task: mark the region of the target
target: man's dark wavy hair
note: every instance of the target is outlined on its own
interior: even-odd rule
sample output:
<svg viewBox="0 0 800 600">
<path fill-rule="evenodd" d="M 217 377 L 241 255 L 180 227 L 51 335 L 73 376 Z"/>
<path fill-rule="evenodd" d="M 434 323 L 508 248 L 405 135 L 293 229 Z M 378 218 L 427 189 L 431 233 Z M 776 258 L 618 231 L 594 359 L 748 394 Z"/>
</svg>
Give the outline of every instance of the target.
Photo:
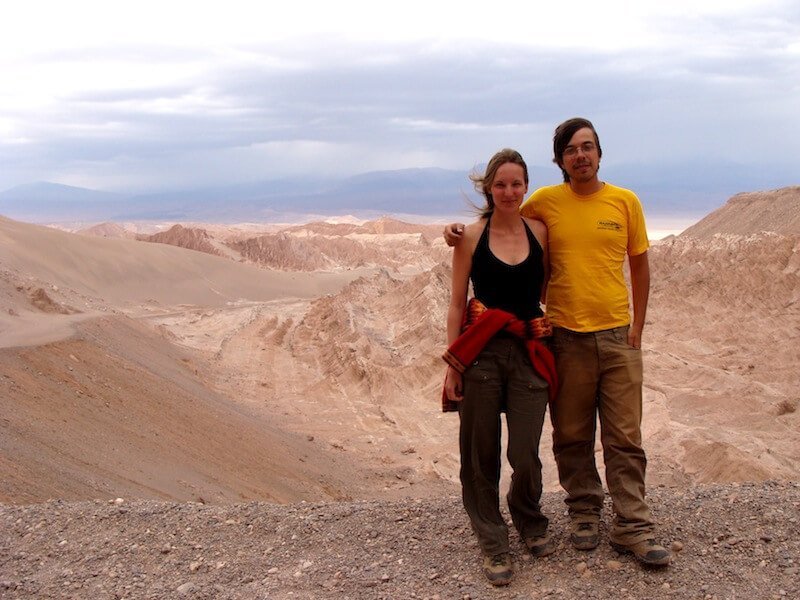
<svg viewBox="0 0 800 600">
<path fill-rule="evenodd" d="M 561 170 L 565 182 L 569 182 L 569 176 L 563 167 L 563 155 L 565 150 L 574 134 L 579 130 L 585 128 L 589 128 L 593 132 L 598 152 L 598 157 L 602 158 L 602 151 L 597 133 L 593 125 L 588 119 L 576 117 L 563 122 L 556 128 L 553 139 L 553 143 L 554 155 L 553 162 L 557 164 Z"/>
</svg>

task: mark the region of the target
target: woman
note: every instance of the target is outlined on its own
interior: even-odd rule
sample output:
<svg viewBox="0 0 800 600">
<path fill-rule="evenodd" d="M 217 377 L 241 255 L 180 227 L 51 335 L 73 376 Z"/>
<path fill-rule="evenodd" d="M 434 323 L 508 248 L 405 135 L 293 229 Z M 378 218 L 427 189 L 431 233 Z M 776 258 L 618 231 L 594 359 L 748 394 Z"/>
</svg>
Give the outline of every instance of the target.
<svg viewBox="0 0 800 600">
<path fill-rule="evenodd" d="M 528 190 L 528 170 L 519 152 L 505 148 L 491 158 L 484 174 L 470 176 L 477 190 L 487 201 L 479 220 L 465 227 L 463 242 L 456 246 L 453 254 L 451 299 L 447 319 L 448 350 L 443 358 L 449 363 L 444 388 L 444 409 L 460 411 L 461 480 L 464 506 L 484 555 L 483 570 L 492 585 L 507 585 L 513 577 L 507 527 L 499 508 L 501 413 L 505 411 L 508 433 L 507 454 L 513 473 L 507 499 L 513 522 L 533 556 L 544 556 L 554 552 L 554 545 L 547 534 L 548 519 L 541 513 L 539 505 L 542 488 L 538 449 L 548 398 L 556 383 L 552 356 L 539 340 L 551 332 L 540 306 L 548 280 L 547 229 L 542 222 L 521 217 L 518 210 Z M 475 297 L 467 303 L 467 291 L 471 278 Z"/>
</svg>

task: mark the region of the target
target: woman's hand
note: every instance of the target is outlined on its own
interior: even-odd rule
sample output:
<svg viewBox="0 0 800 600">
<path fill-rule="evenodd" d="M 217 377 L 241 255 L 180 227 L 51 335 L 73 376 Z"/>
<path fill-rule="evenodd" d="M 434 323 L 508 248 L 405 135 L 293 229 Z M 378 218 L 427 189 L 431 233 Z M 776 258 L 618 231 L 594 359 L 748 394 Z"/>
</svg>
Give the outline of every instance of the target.
<svg viewBox="0 0 800 600">
<path fill-rule="evenodd" d="M 451 366 L 448 366 L 445 382 L 445 391 L 447 399 L 453 401 L 459 401 L 463 400 L 463 384 L 462 375 Z"/>
</svg>

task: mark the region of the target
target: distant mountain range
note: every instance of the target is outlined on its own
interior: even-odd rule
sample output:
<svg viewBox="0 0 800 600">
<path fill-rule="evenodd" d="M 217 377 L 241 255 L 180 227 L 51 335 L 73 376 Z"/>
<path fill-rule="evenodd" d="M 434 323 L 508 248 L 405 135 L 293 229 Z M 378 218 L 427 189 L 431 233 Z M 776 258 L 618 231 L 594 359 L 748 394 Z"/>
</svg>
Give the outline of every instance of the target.
<svg viewBox="0 0 800 600">
<path fill-rule="evenodd" d="M 420 168 L 391 171 L 377 171 L 339 179 L 325 178 L 282 179 L 253 183 L 128 195 L 43 182 L 22 185 L 0 192 L 0 214 L 19 220 L 38 223 L 161 220 L 229 223 L 250 221 L 255 222 L 294 221 L 305 215 L 329 216 L 350 214 L 362 218 L 374 218 L 381 215 L 416 215 L 432 217 L 465 217 L 470 202 L 481 203 L 467 176 L 468 171 L 433 168 Z M 748 173 L 735 165 L 667 167 L 663 166 L 604 166 L 601 172 L 603 178 L 638 192 L 648 215 L 677 215 L 701 217 L 721 205 L 734 193 L 774 188 L 798 183 L 781 179 L 780 174 Z M 531 166 L 531 188 L 561 182 L 560 172 L 553 166 Z"/>
<path fill-rule="evenodd" d="M 458 214 L 468 205 L 465 200 L 466 194 L 478 201 L 464 172 L 432 168 L 367 173 L 339 180 L 325 179 L 285 179 L 252 183 L 134 195 L 117 194 L 44 182 L 18 186 L 0 193 L 0 213 L 14 219 L 33 222 L 70 221 L 114 221 L 159 220 L 227 222 L 292 220 L 292 216 L 309 214 L 324 215 L 354 214 L 368 218 L 384 214 L 449 215 Z"/>
</svg>

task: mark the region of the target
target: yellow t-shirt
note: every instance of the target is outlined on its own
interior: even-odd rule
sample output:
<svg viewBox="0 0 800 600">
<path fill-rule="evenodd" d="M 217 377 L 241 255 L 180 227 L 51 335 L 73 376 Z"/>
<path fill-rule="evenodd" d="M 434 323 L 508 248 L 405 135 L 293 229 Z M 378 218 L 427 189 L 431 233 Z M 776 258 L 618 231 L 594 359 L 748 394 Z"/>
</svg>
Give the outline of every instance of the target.
<svg viewBox="0 0 800 600">
<path fill-rule="evenodd" d="M 633 192 L 607 183 L 596 193 L 585 196 L 576 195 L 567 183 L 539 188 L 519 207 L 522 215 L 544 221 L 548 229 L 548 241 L 551 273 L 547 294 L 547 313 L 553 324 L 578 332 L 592 332 L 626 325 L 630 323 L 628 292 L 623 273 L 625 254 L 636 256 L 646 251 L 649 246 L 641 203 Z"/>
</svg>

